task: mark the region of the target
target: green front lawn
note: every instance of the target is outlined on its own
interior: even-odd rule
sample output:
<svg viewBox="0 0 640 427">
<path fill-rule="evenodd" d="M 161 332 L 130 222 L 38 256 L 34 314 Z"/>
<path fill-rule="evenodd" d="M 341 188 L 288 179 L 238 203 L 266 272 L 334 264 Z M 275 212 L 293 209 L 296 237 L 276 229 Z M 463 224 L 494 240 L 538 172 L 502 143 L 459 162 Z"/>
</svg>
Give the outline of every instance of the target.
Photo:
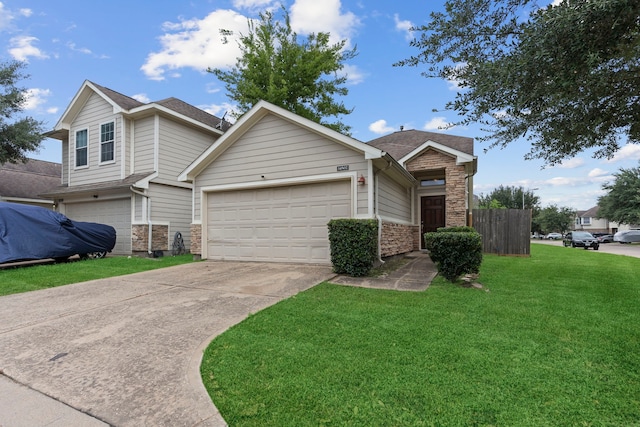
<svg viewBox="0 0 640 427">
<path fill-rule="evenodd" d="M 171 256 L 155 258 L 109 256 L 103 259 L 93 259 L 56 264 L 37 265 L 0 270 L 0 296 L 54 287 L 73 283 L 134 273 L 192 262 L 194 257 L 188 253 L 187 255 Z"/>
<path fill-rule="evenodd" d="M 233 426 L 574 426 L 615 426 L 638 425 L 640 412 L 640 259 L 543 245 L 532 245 L 530 258 L 485 256 L 479 279 L 486 289 L 462 288 L 437 279 L 427 291 L 420 293 L 385 291 L 337 286 L 326 282 L 254 315 L 215 339 L 206 351 L 201 368 L 204 384 L 226 421 Z"/>
</svg>

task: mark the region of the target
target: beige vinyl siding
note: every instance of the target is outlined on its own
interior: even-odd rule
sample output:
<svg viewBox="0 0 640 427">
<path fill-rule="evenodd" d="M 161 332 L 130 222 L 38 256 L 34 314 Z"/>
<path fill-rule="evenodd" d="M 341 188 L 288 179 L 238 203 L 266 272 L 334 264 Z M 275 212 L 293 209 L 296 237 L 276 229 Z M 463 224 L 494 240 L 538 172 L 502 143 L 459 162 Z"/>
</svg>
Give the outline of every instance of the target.
<svg viewBox="0 0 640 427">
<path fill-rule="evenodd" d="M 141 119 L 135 121 L 134 126 L 133 157 L 135 173 L 142 172 L 150 172 L 155 170 L 154 165 L 154 116 Z"/>
<path fill-rule="evenodd" d="M 148 192 L 151 198 L 151 218 L 153 223 L 169 224 L 169 249 L 171 249 L 175 233 L 179 231 L 182 235 L 187 251 L 190 247 L 190 226 L 192 218 L 191 211 L 191 190 L 172 186 L 151 183 Z"/>
<path fill-rule="evenodd" d="M 134 202 L 133 216 L 132 221 L 134 223 L 146 223 L 148 219 L 143 217 L 143 209 L 142 207 L 143 203 L 146 203 L 146 198 L 138 194 L 134 194 L 133 198 Z"/>
<path fill-rule="evenodd" d="M 200 189 L 206 186 L 275 180 L 337 173 L 337 165 L 349 165 L 349 171 L 368 176 L 368 163 L 362 154 L 290 122 L 272 115 L 267 115 L 258 122 L 201 173 L 196 180 L 196 203 L 195 210 L 196 220 L 200 220 Z M 367 186 L 357 186 L 358 196 L 357 214 L 367 214 Z"/>
<path fill-rule="evenodd" d="M 176 178 L 185 168 L 214 142 L 214 136 L 183 125 L 165 118 L 161 116 L 159 127 L 159 174 L 158 178 L 161 180 L 169 180 L 177 184 Z"/>
<path fill-rule="evenodd" d="M 68 139 L 62 142 L 62 184 L 68 184 L 69 172 L 70 164 L 72 168 L 74 159 L 69 159 L 69 141 Z"/>
<path fill-rule="evenodd" d="M 378 174 L 378 187 L 377 202 L 378 214 L 384 218 L 407 222 L 411 222 L 411 199 L 410 190 L 401 185 L 383 173 Z"/>
<path fill-rule="evenodd" d="M 119 179 L 121 178 L 121 136 L 122 116 L 114 115 L 112 106 L 94 92 L 89 98 L 71 125 L 70 134 L 70 146 L 71 154 L 69 158 L 71 162 L 70 185 L 78 185 L 89 184 Z M 114 162 L 100 165 L 100 125 L 111 121 L 115 121 L 114 150 Z M 75 169 L 75 132 L 82 129 L 88 129 L 88 167 Z"/>
</svg>

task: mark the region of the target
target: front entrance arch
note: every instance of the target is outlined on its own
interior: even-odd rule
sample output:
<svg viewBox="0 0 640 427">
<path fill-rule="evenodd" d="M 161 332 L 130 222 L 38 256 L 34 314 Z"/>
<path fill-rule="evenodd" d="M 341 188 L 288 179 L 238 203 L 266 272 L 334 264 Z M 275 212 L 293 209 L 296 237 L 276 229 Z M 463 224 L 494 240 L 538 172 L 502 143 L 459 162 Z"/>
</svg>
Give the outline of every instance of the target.
<svg viewBox="0 0 640 427">
<path fill-rule="evenodd" d="M 438 228 L 445 227 L 445 195 L 440 195 L 438 196 L 425 196 L 421 197 L 421 216 L 420 239 L 420 245 L 421 249 L 424 249 L 424 242 L 423 235 L 427 232 L 435 232 Z"/>
</svg>

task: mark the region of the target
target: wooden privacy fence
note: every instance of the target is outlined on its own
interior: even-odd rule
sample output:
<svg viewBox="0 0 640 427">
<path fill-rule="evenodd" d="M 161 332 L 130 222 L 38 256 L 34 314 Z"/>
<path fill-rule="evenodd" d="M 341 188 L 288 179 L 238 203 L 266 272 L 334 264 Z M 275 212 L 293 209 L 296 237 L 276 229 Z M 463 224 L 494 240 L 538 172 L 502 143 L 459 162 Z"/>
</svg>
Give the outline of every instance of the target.
<svg viewBox="0 0 640 427">
<path fill-rule="evenodd" d="M 472 218 L 473 220 L 473 226 L 482 236 L 483 252 L 503 255 L 530 256 L 530 237 L 531 219 L 532 211 L 529 209 L 525 210 L 517 209 L 474 209 Z"/>
</svg>

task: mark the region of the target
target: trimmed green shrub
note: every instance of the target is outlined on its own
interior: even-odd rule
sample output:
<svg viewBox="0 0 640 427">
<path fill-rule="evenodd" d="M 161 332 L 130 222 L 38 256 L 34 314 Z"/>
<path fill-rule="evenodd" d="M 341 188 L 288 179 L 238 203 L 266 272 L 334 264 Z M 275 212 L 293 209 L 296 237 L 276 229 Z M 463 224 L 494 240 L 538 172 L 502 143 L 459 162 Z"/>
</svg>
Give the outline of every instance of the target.
<svg viewBox="0 0 640 427">
<path fill-rule="evenodd" d="M 461 231 L 441 231 L 424 234 L 425 247 L 429 252 L 431 258 L 436 265 L 440 274 L 447 280 L 454 283 L 462 274 L 478 273 L 482 260 L 482 241 L 479 233 L 472 228 L 473 232 Z"/>
<path fill-rule="evenodd" d="M 450 227 L 442 227 L 437 229 L 437 232 L 464 232 L 477 233 L 476 229 L 470 226 L 454 226 Z"/>
<path fill-rule="evenodd" d="M 378 236 L 378 222 L 374 220 L 348 219 L 334 219 L 328 223 L 330 247 L 331 249 L 331 260 L 334 272 L 341 274 L 347 274 L 357 277 L 367 275 L 373 266 L 377 256 Z"/>
</svg>

